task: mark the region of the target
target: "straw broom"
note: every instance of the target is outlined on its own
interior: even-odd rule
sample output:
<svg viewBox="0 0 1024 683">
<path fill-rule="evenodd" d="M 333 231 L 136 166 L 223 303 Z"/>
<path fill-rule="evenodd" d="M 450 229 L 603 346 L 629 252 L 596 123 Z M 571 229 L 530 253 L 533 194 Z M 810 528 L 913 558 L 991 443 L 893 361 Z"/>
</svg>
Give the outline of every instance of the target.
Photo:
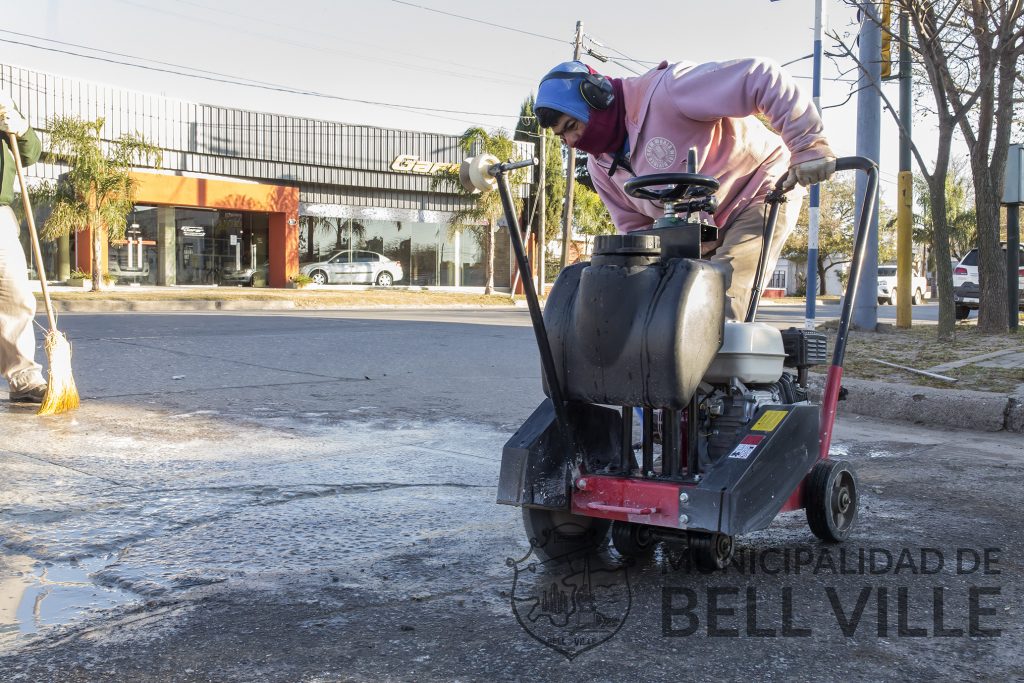
<svg viewBox="0 0 1024 683">
<path fill-rule="evenodd" d="M 66 412 L 79 407 L 80 399 L 71 369 L 71 346 L 66 337 L 57 329 L 55 316 L 49 294 L 46 275 L 41 253 L 41 248 L 26 184 L 16 135 L 8 131 L 8 137 L 13 155 L 20 185 L 22 190 L 21 194 L 29 227 L 33 252 L 37 273 L 40 279 L 45 307 L 49 324 L 44 343 L 49 365 L 47 390 L 37 414 L 48 415 Z"/>
</svg>

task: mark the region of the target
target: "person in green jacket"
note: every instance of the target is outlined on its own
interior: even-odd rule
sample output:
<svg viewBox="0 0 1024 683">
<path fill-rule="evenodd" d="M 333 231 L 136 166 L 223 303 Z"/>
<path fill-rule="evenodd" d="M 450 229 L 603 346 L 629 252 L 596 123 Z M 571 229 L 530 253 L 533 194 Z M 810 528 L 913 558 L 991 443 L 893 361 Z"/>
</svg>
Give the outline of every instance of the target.
<svg viewBox="0 0 1024 683">
<path fill-rule="evenodd" d="M 23 166 L 34 164 L 40 156 L 41 146 L 39 139 L 8 93 L 0 90 L 0 134 L 3 138 L 1 160 L 2 166 L 2 185 L 0 189 L 0 373 L 9 383 L 9 400 L 18 402 L 41 403 L 47 388 L 40 366 L 35 360 L 36 342 L 33 324 L 36 311 L 36 300 L 29 283 L 27 262 L 19 237 L 20 226 L 11 207 L 14 196 L 14 181 L 17 176 L 15 163 L 7 133 L 16 134 Z"/>
</svg>

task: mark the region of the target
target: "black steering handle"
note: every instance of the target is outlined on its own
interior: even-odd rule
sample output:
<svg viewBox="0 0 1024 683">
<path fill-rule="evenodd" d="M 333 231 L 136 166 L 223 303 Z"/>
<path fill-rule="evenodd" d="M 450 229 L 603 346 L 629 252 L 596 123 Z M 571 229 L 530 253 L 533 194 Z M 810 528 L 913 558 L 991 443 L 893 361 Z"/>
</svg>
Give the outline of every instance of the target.
<svg viewBox="0 0 1024 683">
<path fill-rule="evenodd" d="M 670 173 L 652 174 L 633 178 L 624 183 L 624 190 L 630 196 L 655 201 L 673 201 L 681 199 L 699 199 L 715 194 L 719 188 L 720 184 L 718 180 L 714 178 L 694 173 L 683 173 Z M 660 190 L 654 190 L 646 189 L 653 186 L 671 186 Z"/>
</svg>

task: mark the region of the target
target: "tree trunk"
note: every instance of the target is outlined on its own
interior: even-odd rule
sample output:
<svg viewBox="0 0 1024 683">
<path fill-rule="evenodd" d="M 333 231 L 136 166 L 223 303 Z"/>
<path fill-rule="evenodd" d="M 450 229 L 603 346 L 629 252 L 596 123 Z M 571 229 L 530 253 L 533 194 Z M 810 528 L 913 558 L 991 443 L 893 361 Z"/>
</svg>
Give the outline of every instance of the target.
<svg viewBox="0 0 1024 683">
<path fill-rule="evenodd" d="M 94 224 L 91 228 L 92 244 L 92 267 L 91 271 L 92 287 L 92 292 L 100 292 L 104 287 L 103 272 L 104 264 L 102 260 L 102 243 L 104 230 L 99 226 Z"/>
<path fill-rule="evenodd" d="M 485 287 L 484 295 L 489 295 L 493 293 L 494 285 L 494 259 L 495 253 L 494 244 L 495 224 L 492 219 L 488 224 L 486 239 Z"/>
<path fill-rule="evenodd" d="M 819 295 L 825 295 L 827 292 L 825 279 L 827 271 L 823 260 L 819 258 L 816 264 L 818 277 L 819 291 Z"/>
<path fill-rule="evenodd" d="M 950 262 L 949 229 L 946 214 L 945 180 L 946 168 L 937 169 L 934 174 L 926 176 L 931 199 L 930 206 L 933 231 L 932 253 L 935 260 L 936 280 L 939 305 L 939 319 L 937 329 L 937 337 L 939 341 L 952 341 L 955 327 L 955 321 L 953 301 L 952 268 Z"/>
<path fill-rule="evenodd" d="M 1008 305 L 1006 293 L 1006 263 L 999 242 L 1000 218 L 998 201 L 1001 195 L 993 189 L 989 169 L 982 164 L 974 164 L 975 158 L 972 154 L 972 168 L 975 186 L 979 263 L 979 306 L 977 327 L 980 332 L 990 334 L 1004 334 L 1008 332 Z"/>
</svg>

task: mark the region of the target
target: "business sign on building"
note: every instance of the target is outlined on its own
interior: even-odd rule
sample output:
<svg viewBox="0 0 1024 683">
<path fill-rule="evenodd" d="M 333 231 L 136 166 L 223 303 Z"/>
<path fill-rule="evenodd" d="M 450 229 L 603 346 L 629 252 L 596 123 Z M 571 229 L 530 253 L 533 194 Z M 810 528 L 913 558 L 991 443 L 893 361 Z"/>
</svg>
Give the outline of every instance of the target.
<svg viewBox="0 0 1024 683">
<path fill-rule="evenodd" d="M 390 167 L 393 171 L 423 174 L 433 174 L 442 170 L 454 172 L 458 172 L 460 164 L 453 163 L 435 162 L 421 160 L 417 155 L 401 154 L 392 161 Z"/>
</svg>

